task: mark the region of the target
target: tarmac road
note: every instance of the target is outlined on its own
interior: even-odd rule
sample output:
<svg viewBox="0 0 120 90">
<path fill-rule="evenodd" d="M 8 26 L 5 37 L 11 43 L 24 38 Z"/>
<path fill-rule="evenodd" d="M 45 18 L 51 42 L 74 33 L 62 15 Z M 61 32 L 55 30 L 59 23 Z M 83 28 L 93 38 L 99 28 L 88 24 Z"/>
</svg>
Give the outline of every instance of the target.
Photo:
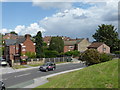
<svg viewBox="0 0 120 90">
<path fill-rule="evenodd" d="M 57 65 L 55 70 L 53 71 L 43 72 L 38 70 L 40 69 L 36 68 L 29 70 L 22 71 L 18 72 L 10 73 L 2 75 L 2 78 L 6 86 L 6 87 L 10 87 L 18 84 L 21 83 L 31 80 L 36 78 L 41 77 L 52 74 L 65 71 L 79 68 L 83 67 L 85 66 L 81 63 L 71 63 L 67 64 Z"/>
</svg>

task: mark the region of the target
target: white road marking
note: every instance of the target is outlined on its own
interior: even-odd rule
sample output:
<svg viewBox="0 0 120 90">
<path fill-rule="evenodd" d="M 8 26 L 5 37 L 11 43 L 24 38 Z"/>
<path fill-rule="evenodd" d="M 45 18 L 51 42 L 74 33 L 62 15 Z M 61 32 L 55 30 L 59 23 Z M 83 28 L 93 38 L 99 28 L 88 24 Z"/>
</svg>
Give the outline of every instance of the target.
<svg viewBox="0 0 120 90">
<path fill-rule="evenodd" d="M 32 73 L 26 73 L 28 74 L 24 74 L 16 76 L 14 77 L 19 77 L 29 75 Z"/>
</svg>

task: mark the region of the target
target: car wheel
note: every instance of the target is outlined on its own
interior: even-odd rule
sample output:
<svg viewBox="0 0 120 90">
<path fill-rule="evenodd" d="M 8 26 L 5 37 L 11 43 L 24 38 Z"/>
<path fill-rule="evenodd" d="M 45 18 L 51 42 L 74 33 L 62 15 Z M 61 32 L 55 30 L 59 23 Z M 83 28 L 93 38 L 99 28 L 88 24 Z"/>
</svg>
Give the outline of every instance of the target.
<svg viewBox="0 0 120 90">
<path fill-rule="evenodd" d="M 56 68 L 51 69 L 54 71 L 55 69 Z"/>
<path fill-rule="evenodd" d="M 48 69 L 46 69 L 46 72 L 48 72 Z"/>
<path fill-rule="evenodd" d="M 5 90 L 5 86 L 4 88 L 3 86 L 1 90 Z"/>
</svg>

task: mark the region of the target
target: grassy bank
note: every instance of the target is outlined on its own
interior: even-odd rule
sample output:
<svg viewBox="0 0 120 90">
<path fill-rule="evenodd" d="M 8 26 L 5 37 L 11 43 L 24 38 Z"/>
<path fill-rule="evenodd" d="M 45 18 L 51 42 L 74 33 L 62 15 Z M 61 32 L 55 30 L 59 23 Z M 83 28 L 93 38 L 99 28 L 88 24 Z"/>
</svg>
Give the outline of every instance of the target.
<svg viewBox="0 0 120 90">
<path fill-rule="evenodd" d="M 49 82 L 45 84 L 38 87 L 36 88 L 118 88 L 118 60 L 112 60 L 107 62 L 106 62 L 90 66 L 81 70 L 76 71 L 64 74 L 63 74 L 49 78 L 48 77 Z"/>
</svg>

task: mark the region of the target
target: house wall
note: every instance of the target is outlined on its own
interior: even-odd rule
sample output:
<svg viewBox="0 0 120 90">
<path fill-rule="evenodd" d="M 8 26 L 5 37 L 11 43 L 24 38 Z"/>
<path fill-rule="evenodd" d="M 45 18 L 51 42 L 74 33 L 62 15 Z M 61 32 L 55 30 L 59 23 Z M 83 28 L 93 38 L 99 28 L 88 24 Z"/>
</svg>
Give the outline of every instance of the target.
<svg viewBox="0 0 120 90">
<path fill-rule="evenodd" d="M 78 51 L 83 52 L 86 50 L 87 50 L 87 48 L 91 43 L 86 39 L 82 40 L 78 45 Z"/>
<path fill-rule="evenodd" d="M 14 60 L 15 50 L 15 45 L 10 45 L 9 48 L 9 58 L 10 60 Z"/>
<path fill-rule="evenodd" d="M 73 51 L 75 47 L 76 46 L 71 46 L 73 45 L 69 46 L 64 46 L 64 52 Z"/>
<path fill-rule="evenodd" d="M 29 36 L 27 36 L 25 41 L 21 44 L 21 53 L 24 54 L 27 52 L 35 52 L 35 46 L 33 42 L 31 41 Z"/>
<path fill-rule="evenodd" d="M 110 53 L 110 47 L 105 44 L 102 44 L 101 46 L 96 49 L 101 53 Z"/>
</svg>

